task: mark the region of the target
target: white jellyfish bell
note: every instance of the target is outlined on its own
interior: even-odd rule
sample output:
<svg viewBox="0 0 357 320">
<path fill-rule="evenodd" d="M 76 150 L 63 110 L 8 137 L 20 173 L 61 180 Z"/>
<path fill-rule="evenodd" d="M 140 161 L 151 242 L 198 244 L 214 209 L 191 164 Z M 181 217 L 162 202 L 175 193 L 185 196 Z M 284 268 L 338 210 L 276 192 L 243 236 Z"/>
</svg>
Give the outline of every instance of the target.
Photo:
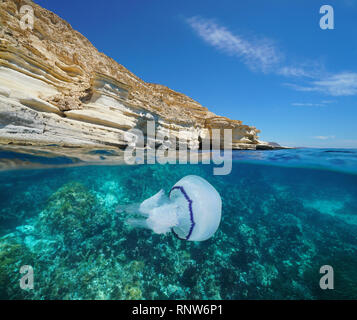
<svg viewBox="0 0 357 320">
<path fill-rule="evenodd" d="M 213 236 L 220 224 L 222 203 L 220 195 L 213 186 L 204 179 L 198 176 L 193 175 L 189 175 L 178 181 L 171 189 L 168 196 L 165 195 L 164 190 L 160 190 L 157 194 L 149 198 L 138 205 L 134 205 L 126 206 L 123 210 L 131 214 L 141 215 L 139 218 L 133 218 L 126 220 L 129 224 L 135 227 L 140 227 L 147 228 L 158 234 L 164 234 L 171 231 L 180 239 L 191 241 L 203 241 L 208 239 Z"/>
</svg>

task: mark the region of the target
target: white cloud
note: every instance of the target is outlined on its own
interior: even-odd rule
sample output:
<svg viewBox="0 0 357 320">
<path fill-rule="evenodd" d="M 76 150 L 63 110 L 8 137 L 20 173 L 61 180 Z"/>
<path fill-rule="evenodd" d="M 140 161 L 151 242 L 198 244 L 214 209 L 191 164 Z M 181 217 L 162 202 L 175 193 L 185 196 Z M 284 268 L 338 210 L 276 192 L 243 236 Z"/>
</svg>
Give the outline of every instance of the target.
<svg viewBox="0 0 357 320">
<path fill-rule="evenodd" d="M 245 64 L 252 70 L 259 70 L 263 72 L 267 72 L 272 70 L 272 68 L 280 62 L 282 58 L 281 54 L 270 39 L 263 39 L 252 41 L 245 40 L 241 35 L 234 34 L 224 27 L 219 25 L 213 21 L 196 16 L 186 19 L 187 22 L 197 34 L 201 38 L 210 45 L 228 54 L 236 56 L 242 59 Z"/>
<path fill-rule="evenodd" d="M 315 139 L 322 140 L 326 140 L 335 139 L 335 136 L 333 135 L 329 135 L 331 136 L 318 136 L 312 137 Z"/>
<path fill-rule="evenodd" d="M 328 104 L 334 103 L 336 101 L 330 100 L 324 100 L 318 103 L 305 103 L 307 102 L 301 103 L 292 103 L 292 106 L 313 107 L 322 107 L 327 105 Z"/>
<path fill-rule="evenodd" d="M 287 83 L 286 85 L 298 91 L 309 92 L 318 92 L 332 96 L 348 96 L 357 95 L 357 73 L 351 72 L 346 72 L 331 74 L 327 74 L 322 64 L 318 62 L 310 61 L 305 61 L 304 63 L 288 65 L 284 62 L 284 56 L 271 39 L 264 38 L 259 40 L 248 40 L 241 35 L 233 33 L 225 27 L 220 25 L 214 21 L 197 16 L 186 19 L 188 24 L 200 38 L 210 45 L 227 54 L 235 56 L 242 60 L 251 70 L 267 73 L 272 73 L 289 78 L 294 78 L 305 81 L 305 84 Z M 311 106 L 320 106 L 320 104 L 315 104 L 305 104 Z M 304 104 L 294 104 L 297 105 L 303 106 Z"/>
<path fill-rule="evenodd" d="M 324 92 L 329 93 L 334 96 L 340 96 L 345 95 L 343 96 L 353 95 L 357 94 L 357 73 L 353 73 L 347 72 L 349 73 L 344 73 L 336 74 L 325 80 L 314 81 L 315 86 L 316 90 Z"/>
<path fill-rule="evenodd" d="M 324 100 L 320 102 L 323 104 L 331 104 L 336 102 L 336 100 Z"/>
<path fill-rule="evenodd" d="M 283 67 L 279 69 L 277 73 L 284 76 L 291 77 L 289 76 L 296 77 L 312 77 L 312 74 L 304 69 L 305 68 L 295 67 Z"/>
<path fill-rule="evenodd" d="M 287 84 L 295 89 L 299 91 L 312 92 L 319 92 L 327 94 L 333 96 L 351 96 L 357 94 L 357 73 L 349 72 L 340 73 L 331 75 L 325 79 L 321 79 L 313 81 L 307 85 L 303 86 L 292 84 Z"/>
<path fill-rule="evenodd" d="M 325 105 L 321 103 L 292 103 L 292 106 L 302 106 L 313 107 L 318 106 L 316 107 L 323 106 Z"/>
<path fill-rule="evenodd" d="M 288 77 L 307 78 L 315 79 L 321 77 L 325 72 L 325 68 L 323 64 L 322 63 L 318 61 L 313 61 L 307 60 L 302 63 L 296 63 L 292 65 L 283 66 L 275 72 L 278 74 L 281 75 Z"/>
</svg>

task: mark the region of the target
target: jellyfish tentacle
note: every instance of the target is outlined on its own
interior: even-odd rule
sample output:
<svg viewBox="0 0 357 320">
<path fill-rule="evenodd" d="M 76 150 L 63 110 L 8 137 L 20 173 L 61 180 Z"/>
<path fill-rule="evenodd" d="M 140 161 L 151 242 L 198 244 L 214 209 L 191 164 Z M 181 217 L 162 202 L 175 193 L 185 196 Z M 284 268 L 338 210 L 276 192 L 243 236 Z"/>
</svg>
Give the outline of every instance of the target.
<svg viewBox="0 0 357 320">
<path fill-rule="evenodd" d="M 125 213 L 129 215 L 146 215 L 146 214 L 140 211 L 140 203 L 136 203 L 132 204 L 118 205 L 116 208 L 116 212 L 119 213 Z"/>
<path fill-rule="evenodd" d="M 148 225 L 147 224 L 147 220 L 145 219 L 134 219 L 130 218 L 132 219 L 127 219 L 126 222 L 133 227 L 142 228 L 150 229 Z"/>
</svg>

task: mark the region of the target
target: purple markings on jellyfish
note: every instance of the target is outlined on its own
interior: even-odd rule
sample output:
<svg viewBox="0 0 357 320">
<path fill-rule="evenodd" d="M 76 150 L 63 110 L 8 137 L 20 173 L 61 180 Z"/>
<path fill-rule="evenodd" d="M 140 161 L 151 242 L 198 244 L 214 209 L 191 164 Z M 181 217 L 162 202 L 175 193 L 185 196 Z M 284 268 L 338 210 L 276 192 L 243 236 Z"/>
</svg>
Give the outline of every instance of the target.
<svg viewBox="0 0 357 320">
<path fill-rule="evenodd" d="M 172 231 L 176 237 L 182 240 L 189 240 L 190 237 L 193 231 L 195 224 L 193 216 L 192 203 L 193 201 L 191 200 L 182 186 L 174 186 L 170 191 L 169 196 L 171 196 L 171 192 L 175 189 L 177 189 L 181 191 L 185 198 L 188 202 L 189 206 L 190 218 L 191 224 L 189 232 L 185 239 L 180 238 L 176 232 L 172 229 Z"/>
</svg>

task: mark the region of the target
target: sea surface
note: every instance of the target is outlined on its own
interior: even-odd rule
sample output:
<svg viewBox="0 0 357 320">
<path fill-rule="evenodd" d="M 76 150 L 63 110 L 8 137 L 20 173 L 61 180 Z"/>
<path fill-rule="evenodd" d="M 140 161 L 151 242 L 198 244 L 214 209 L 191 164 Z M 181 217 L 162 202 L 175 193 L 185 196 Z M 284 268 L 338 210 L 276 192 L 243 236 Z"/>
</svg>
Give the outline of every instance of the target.
<svg viewBox="0 0 357 320">
<path fill-rule="evenodd" d="M 81 160 L 75 161 L 70 156 L 48 157 L 42 152 L 36 155 L 0 149 L 0 220 L 0 299 L 357 299 L 357 149 L 306 149 L 263 151 L 234 151 L 232 170 L 229 175 L 213 176 L 214 165 L 126 165 L 99 163 L 91 164 Z M 173 234 L 159 235 L 145 229 L 136 229 L 126 223 L 126 214 L 117 210 L 118 206 L 141 202 L 163 189 L 167 192 L 181 178 L 190 174 L 198 175 L 210 182 L 221 195 L 223 207 L 220 227 L 211 239 L 201 242 L 180 241 Z M 20 288 L 20 268 L 25 265 L 32 266 L 34 274 L 34 288 L 25 290 Z M 334 289 L 320 289 L 320 267 L 330 265 L 334 272 Z M 105 161 L 113 154 L 102 150 L 93 150 L 89 153 Z"/>
</svg>

